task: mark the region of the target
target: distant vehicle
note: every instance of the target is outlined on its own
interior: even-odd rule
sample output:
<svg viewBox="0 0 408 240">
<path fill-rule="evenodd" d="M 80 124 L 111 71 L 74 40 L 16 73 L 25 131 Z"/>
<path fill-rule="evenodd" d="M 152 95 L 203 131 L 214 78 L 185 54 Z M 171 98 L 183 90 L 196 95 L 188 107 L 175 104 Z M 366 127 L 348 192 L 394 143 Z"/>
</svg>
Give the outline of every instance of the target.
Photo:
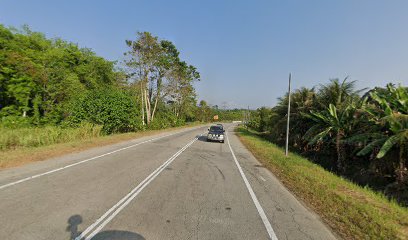
<svg viewBox="0 0 408 240">
<path fill-rule="evenodd" d="M 213 141 L 218 141 L 222 143 L 224 143 L 224 133 L 225 131 L 222 125 L 213 125 L 207 130 L 209 131 L 207 135 L 207 140 L 208 142 Z"/>
</svg>

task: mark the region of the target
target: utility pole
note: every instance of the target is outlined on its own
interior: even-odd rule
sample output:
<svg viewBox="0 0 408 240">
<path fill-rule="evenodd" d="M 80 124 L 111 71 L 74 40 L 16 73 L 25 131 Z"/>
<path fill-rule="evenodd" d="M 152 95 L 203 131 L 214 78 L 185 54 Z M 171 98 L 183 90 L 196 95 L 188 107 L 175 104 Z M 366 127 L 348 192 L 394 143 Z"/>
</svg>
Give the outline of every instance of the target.
<svg viewBox="0 0 408 240">
<path fill-rule="evenodd" d="M 289 136 L 289 132 L 290 116 L 290 108 L 291 92 L 291 72 L 289 75 L 289 79 L 288 96 L 288 106 L 287 121 L 286 138 L 286 143 L 285 156 L 288 156 L 288 152 Z"/>
<path fill-rule="evenodd" d="M 248 113 L 245 109 L 244 111 L 245 117 L 245 125 L 248 132 Z"/>
<path fill-rule="evenodd" d="M 249 106 L 248 107 L 248 122 L 250 122 L 251 118 Z"/>
</svg>

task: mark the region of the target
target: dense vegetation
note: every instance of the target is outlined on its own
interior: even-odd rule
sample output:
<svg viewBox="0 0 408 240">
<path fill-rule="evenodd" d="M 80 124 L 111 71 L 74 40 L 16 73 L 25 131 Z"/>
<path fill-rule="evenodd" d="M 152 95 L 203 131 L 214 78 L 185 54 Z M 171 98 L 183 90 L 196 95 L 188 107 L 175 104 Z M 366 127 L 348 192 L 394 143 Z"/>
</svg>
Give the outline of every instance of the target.
<svg viewBox="0 0 408 240">
<path fill-rule="evenodd" d="M 305 156 L 328 169 L 365 186 L 369 186 L 399 200 L 401 202 L 407 204 L 408 200 L 408 172 L 407 168 L 408 152 L 408 88 L 389 84 L 384 88 L 374 88 L 361 95 L 364 90 L 355 90 L 355 81 L 349 81 L 346 77 L 345 81 L 332 80 L 327 84 L 321 85 L 317 88 L 302 88 L 295 91 L 291 96 L 291 112 L 289 145 L 291 149 Z M 270 141 L 283 146 L 285 142 L 288 97 L 287 95 L 279 99 L 278 104 L 272 108 L 260 108 L 252 112 L 250 127 L 262 132 Z"/>
<path fill-rule="evenodd" d="M 53 126 L 53 132 L 68 132 L 63 129 L 74 129 L 86 126 L 82 132 L 86 133 L 89 126 L 94 126 L 104 134 L 135 131 L 147 129 L 158 129 L 182 125 L 186 122 L 201 121 L 211 121 L 217 113 L 220 121 L 236 118 L 241 119 L 240 110 L 227 110 L 223 111 L 209 107 L 205 100 L 198 104 L 193 83 L 200 80 L 200 75 L 196 68 L 181 60 L 176 46 L 171 42 L 157 37 L 148 32 L 137 33 L 135 40 L 124 41 L 128 47 L 124 62 L 112 62 L 98 56 L 90 49 L 80 47 L 76 44 L 60 39 L 48 39 L 41 33 L 33 32 L 26 26 L 19 30 L 0 25 L 0 124 L 2 143 L 1 149 L 14 147 L 16 142 L 26 142 L 25 138 L 39 130 L 33 128 L 44 128 L 45 132 Z M 22 129 L 24 139 L 17 139 L 17 134 L 10 134 L 9 129 Z M 42 145 L 38 142 L 49 142 L 36 139 L 31 145 Z"/>
<path fill-rule="evenodd" d="M 326 224 L 343 239 L 408 239 L 408 233 L 407 229 L 408 221 L 408 210 L 394 201 L 388 200 L 383 194 L 374 192 L 368 188 L 359 186 L 322 168 L 322 167 L 295 153 L 290 153 L 286 157 L 284 148 L 277 146 L 264 138 L 259 133 L 242 127 L 238 129 L 238 135 L 246 147 L 255 155 L 262 165 L 270 170 L 300 199 L 320 215 Z"/>
<path fill-rule="evenodd" d="M 20 30 L 8 29 L 0 25 L 0 115 L 3 126 L 14 127 L 51 124 L 60 124 L 70 116 L 75 108 L 68 108 L 72 100 L 76 99 L 80 95 L 103 89 L 116 89 L 123 78 L 120 72 L 114 70 L 114 63 L 97 56 L 90 49 L 80 48 L 75 44 L 59 39 L 48 40 L 43 34 L 30 31 L 27 26 Z"/>
</svg>

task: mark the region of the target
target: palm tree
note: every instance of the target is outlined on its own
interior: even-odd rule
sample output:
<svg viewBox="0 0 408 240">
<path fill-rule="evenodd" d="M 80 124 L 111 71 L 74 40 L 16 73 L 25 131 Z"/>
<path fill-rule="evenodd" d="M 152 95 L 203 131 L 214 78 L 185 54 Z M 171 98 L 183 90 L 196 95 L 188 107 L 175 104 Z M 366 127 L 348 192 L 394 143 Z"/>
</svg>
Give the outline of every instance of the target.
<svg viewBox="0 0 408 240">
<path fill-rule="evenodd" d="M 306 144 L 303 139 L 303 136 L 307 130 L 311 125 L 311 120 L 304 116 L 304 114 L 309 113 L 311 110 L 316 108 L 316 93 L 314 88 L 307 88 L 303 87 L 291 93 L 291 107 L 290 132 L 291 132 L 289 141 L 291 145 L 300 149 L 300 150 L 304 150 L 303 148 Z M 282 141 L 286 130 L 285 125 L 286 127 L 287 115 L 288 96 L 287 94 L 283 97 L 278 99 L 279 101 L 276 107 L 274 107 L 272 113 L 270 117 L 270 122 L 274 125 L 269 129 L 277 135 L 282 136 Z"/>
<path fill-rule="evenodd" d="M 341 83 L 338 79 L 331 79 L 329 84 L 321 84 L 318 94 L 318 101 L 320 105 L 324 110 L 329 104 L 334 104 L 338 108 L 344 107 L 351 103 L 356 101 L 356 100 L 360 99 L 359 94 L 366 89 L 355 90 L 356 81 L 349 81 L 347 76 Z"/>
<path fill-rule="evenodd" d="M 337 79 L 331 79 L 329 84 L 320 86 L 317 96 L 316 95 L 317 102 L 314 106 L 314 110 L 310 111 L 310 113 L 304 115 L 313 121 L 313 125 L 306 133 L 304 137 L 309 143 L 309 145 L 313 145 L 317 143 L 330 142 L 334 142 L 337 155 L 337 169 L 342 173 L 344 173 L 346 169 L 345 152 L 344 139 L 348 137 L 359 122 L 354 118 L 358 111 L 358 105 L 364 103 L 360 101 L 359 93 L 365 89 L 355 90 L 355 85 L 356 81 L 348 81 L 348 76 L 341 82 Z"/>
</svg>

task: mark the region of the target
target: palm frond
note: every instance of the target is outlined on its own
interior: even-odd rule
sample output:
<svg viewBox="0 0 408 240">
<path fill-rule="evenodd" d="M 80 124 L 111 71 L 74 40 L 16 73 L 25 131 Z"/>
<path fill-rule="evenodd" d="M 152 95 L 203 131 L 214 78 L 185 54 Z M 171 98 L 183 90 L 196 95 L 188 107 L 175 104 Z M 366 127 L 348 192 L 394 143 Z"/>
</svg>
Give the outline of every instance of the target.
<svg viewBox="0 0 408 240">
<path fill-rule="evenodd" d="M 304 136 L 303 137 L 304 139 L 309 141 L 310 140 L 311 140 L 313 135 L 314 137 L 321 128 L 321 126 L 317 125 L 315 125 L 313 126 L 307 130 Z"/>
<path fill-rule="evenodd" d="M 337 114 L 337 109 L 333 104 L 329 104 L 329 108 L 328 108 L 330 115 L 336 119 L 338 119 Z"/>
<path fill-rule="evenodd" d="M 398 135 L 394 135 L 387 139 L 381 148 L 378 154 L 377 153 L 377 158 L 381 158 L 385 156 L 385 155 L 398 141 Z"/>
<path fill-rule="evenodd" d="M 375 133 L 377 132 L 371 133 L 371 132 L 369 133 L 364 133 L 355 135 L 350 137 L 346 139 L 345 138 L 345 142 L 350 143 L 357 143 L 371 140 L 372 139 L 379 139 L 387 137 L 381 133 Z"/>
<path fill-rule="evenodd" d="M 330 132 L 332 129 L 332 127 L 328 127 L 328 128 L 318 134 L 311 139 L 311 141 L 309 141 L 309 145 L 312 145 L 319 141 L 323 140 L 323 138 L 327 136 Z"/>
<path fill-rule="evenodd" d="M 357 156 L 363 156 L 373 151 L 375 149 L 373 148 L 379 147 L 384 143 L 385 139 L 385 138 L 381 139 L 378 139 L 373 141 L 369 144 L 367 145 L 361 150 L 357 153 Z"/>
</svg>

